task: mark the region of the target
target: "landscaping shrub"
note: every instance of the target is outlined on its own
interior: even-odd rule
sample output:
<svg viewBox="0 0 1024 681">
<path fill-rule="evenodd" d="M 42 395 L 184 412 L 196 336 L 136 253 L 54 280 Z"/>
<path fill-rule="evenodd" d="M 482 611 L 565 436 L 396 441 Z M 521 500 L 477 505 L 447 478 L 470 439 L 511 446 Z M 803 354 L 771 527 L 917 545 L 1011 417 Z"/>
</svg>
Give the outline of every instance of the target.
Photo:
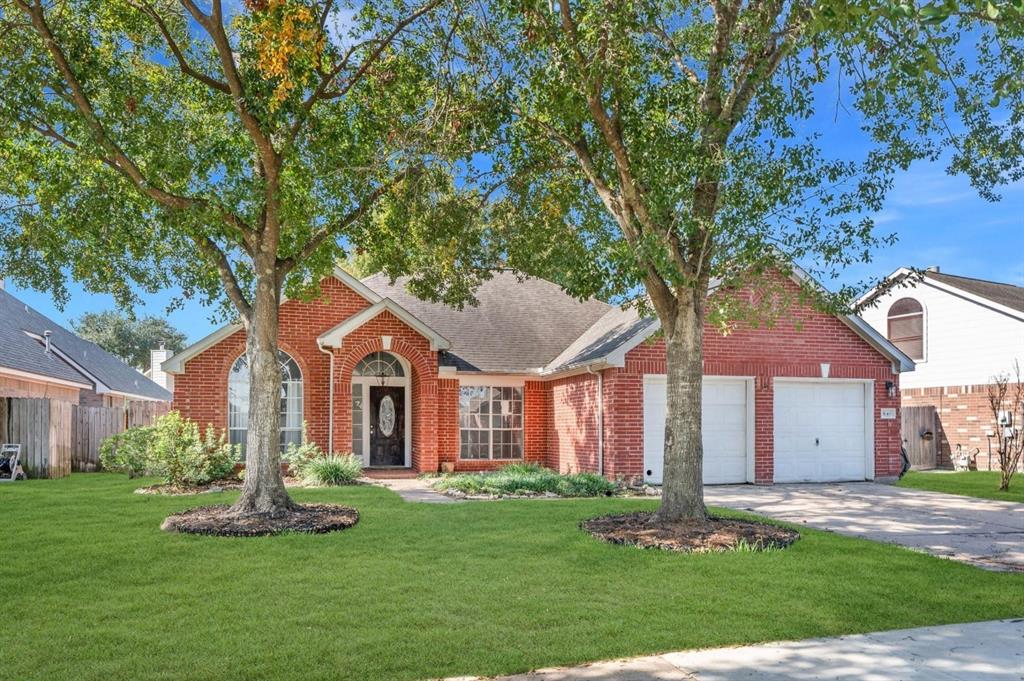
<svg viewBox="0 0 1024 681">
<path fill-rule="evenodd" d="M 302 470 L 303 478 L 309 483 L 321 485 L 343 485 L 352 483 L 362 475 L 362 459 L 350 454 L 343 455 L 337 454 L 331 454 L 308 460 Z"/>
<path fill-rule="evenodd" d="M 123 432 L 106 438 L 101 444 L 99 454 L 100 464 L 103 469 L 111 472 L 126 473 L 130 479 L 145 474 L 150 470 L 149 451 L 155 436 L 155 428 L 151 426 L 141 426 L 131 428 Z"/>
<path fill-rule="evenodd" d="M 290 443 L 281 457 L 288 465 L 290 475 L 301 478 L 309 484 L 322 485 L 339 485 L 350 484 L 362 475 L 362 459 L 350 454 L 325 454 L 318 445 L 307 438 L 306 424 L 304 421 L 302 429 L 302 444 Z"/>
<path fill-rule="evenodd" d="M 224 435 L 218 437 L 211 425 L 202 436 L 196 423 L 184 418 L 175 410 L 157 420 L 150 449 L 150 468 L 171 484 L 186 487 L 204 485 L 227 476 L 232 472 L 239 455 L 238 447 L 228 444 Z"/>
<path fill-rule="evenodd" d="M 302 478 L 305 469 L 311 461 L 326 456 L 318 445 L 308 439 L 306 421 L 302 423 L 301 444 L 289 443 L 281 459 L 288 464 L 290 474 Z"/>
<path fill-rule="evenodd" d="M 554 494 L 566 497 L 591 497 L 614 493 L 617 486 L 599 475 L 592 473 L 583 473 L 564 475 L 536 464 L 517 463 L 505 466 L 495 471 L 479 473 L 453 474 L 442 477 L 433 486 L 440 491 L 456 490 L 472 495 Z"/>
<path fill-rule="evenodd" d="M 238 448 L 227 443 L 224 435 L 218 436 L 212 426 L 201 436 L 198 425 L 173 411 L 158 418 L 152 426 L 135 427 L 108 438 L 100 446 L 100 461 L 103 468 L 109 471 L 127 473 L 130 478 L 145 474 L 161 476 L 169 484 L 185 487 L 200 486 L 226 477 L 231 474 L 238 458 Z"/>
</svg>

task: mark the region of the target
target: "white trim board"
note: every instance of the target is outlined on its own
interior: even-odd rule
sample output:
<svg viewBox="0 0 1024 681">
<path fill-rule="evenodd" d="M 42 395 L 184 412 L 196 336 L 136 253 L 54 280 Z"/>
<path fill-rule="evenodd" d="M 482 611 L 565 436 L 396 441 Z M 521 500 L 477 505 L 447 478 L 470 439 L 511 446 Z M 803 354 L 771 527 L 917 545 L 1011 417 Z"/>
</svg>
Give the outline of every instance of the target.
<svg viewBox="0 0 1024 681">
<path fill-rule="evenodd" d="M 346 336 L 358 329 L 385 311 L 390 312 L 408 326 L 430 341 L 430 350 L 434 352 L 448 349 L 452 345 L 449 341 L 402 307 L 390 298 L 385 298 L 369 307 L 365 308 L 334 327 L 318 336 L 317 341 L 321 346 L 330 347 L 341 347 Z"/>
</svg>

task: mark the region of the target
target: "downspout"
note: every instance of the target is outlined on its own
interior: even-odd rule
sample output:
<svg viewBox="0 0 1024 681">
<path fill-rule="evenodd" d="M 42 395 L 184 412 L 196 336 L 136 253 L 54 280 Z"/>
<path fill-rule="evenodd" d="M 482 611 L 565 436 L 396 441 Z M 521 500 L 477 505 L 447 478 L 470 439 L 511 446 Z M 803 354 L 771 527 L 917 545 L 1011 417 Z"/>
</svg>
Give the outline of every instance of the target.
<svg viewBox="0 0 1024 681">
<path fill-rule="evenodd" d="M 325 349 L 318 338 L 317 345 L 319 351 L 329 356 L 329 402 L 328 425 L 328 454 L 334 454 L 333 439 L 334 394 L 334 355 L 332 351 Z"/>
<path fill-rule="evenodd" d="M 598 427 L 598 474 L 604 476 L 604 460 L 605 456 L 604 437 L 604 420 L 603 397 L 603 373 L 600 371 L 593 371 L 593 365 L 587 365 L 587 371 L 592 375 L 596 375 L 598 383 L 597 413 Z"/>
</svg>

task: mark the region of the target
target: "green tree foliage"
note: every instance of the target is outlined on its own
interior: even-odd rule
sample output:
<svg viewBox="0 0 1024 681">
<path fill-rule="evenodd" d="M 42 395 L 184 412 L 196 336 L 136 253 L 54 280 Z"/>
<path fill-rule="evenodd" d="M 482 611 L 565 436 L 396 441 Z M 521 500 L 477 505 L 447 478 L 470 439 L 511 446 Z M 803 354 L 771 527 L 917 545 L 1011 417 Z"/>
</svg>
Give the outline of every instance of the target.
<svg viewBox="0 0 1024 681">
<path fill-rule="evenodd" d="M 134 318 L 117 311 L 109 310 L 101 312 L 86 312 L 71 324 L 77 335 L 98 345 L 136 368 L 143 370 L 149 367 L 150 351 L 162 345 L 173 353 L 180 352 L 185 346 L 186 336 L 164 319 L 152 316 L 141 318 Z"/>
<path fill-rule="evenodd" d="M 490 160 L 478 179 L 493 198 L 490 214 L 513 267 L 558 278 L 575 294 L 626 297 L 657 313 L 668 352 L 668 418 L 661 520 L 699 519 L 705 516 L 701 484 L 701 385 L 704 323 L 727 328 L 738 319 L 771 319 L 792 297 L 766 287 L 765 270 L 788 272 L 798 263 L 827 281 L 850 263 L 868 260 L 872 251 L 891 242 L 892 236 L 877 233 L 869 215 L 880 209 L 894 174 L 919 159 L 936 160 L 947 147 L 953 149 L 953 169 L 967 171 L 983 193 L 1021 175 L 1021 29 L 1019 1 L 984 4 L 982 21 L 977 3 L 901 4 L 855 1 L 647 0 L 608 3 L 602 0 L 491 0 L 465 36 L 467 68 L 486 74 L 493 109 L 505 115 Z M 846 157 L 829 156 L 814 122 L 824 110 L 859 120 L 866 144 Z M 846 309 L 856 290 L 844 286 L 833 294 L 806 285 L 804 295 L 826 310 Z M 707 304 L 709 292 L 737 290 L 753 282 L 767 294 L 756 299 L 724 295 Z M 993 6 L 1010 21 L 992 22 Z"/>
<path fill-rule="evenodd" d="M 3 0 L 0 4 L 0 236 L 0 267 L 8 277 L 66 299 L 66 283 L 57 273 L 68 272 L 89 291 L 110 291 L 122 305 L 134 303 L 138 293 L 178 284 L 187 297 L 220 304 L 246 326 L 251 382 L 246 488 L 234 511 L 282 512 L 291 506 L 279 472 L 277 334 L 280 297 L 309 295 L 344 253 L 342 242 L 371 254 L 376 268 L 393 275 L 411 274 L 420 294 L 458 304 L 479 280 L 487 254 L 475 214 L 477 201 L 454 186 L 451 169 L 476 145 L 463 77 L 448 68 L 449 39 L 461 16 L 451 2 L 392 0 L 343 6 L 331 0 L 247 0 L 242 5 L 214 0 L 72 0 L 50 4 L 35 0 Z"/>
</svg>

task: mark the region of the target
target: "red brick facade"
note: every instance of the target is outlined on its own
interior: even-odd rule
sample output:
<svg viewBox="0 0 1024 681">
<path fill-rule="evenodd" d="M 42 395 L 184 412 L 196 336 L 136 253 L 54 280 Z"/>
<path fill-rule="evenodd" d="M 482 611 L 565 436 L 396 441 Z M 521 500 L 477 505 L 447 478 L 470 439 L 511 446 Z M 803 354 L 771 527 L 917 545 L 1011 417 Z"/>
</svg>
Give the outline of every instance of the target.
<svg viewBox="0 0 1024 681">
<path fill-rule="evenodd" d="M 958 445 L 972 453 L 978 450 L 974 463 L 978 470 L 999 470 L 999 462 L 996 448 L 998 444 L 996 440 L 988 436 L 997 432 L 997 424 L 990 405 L 987 385 L 970 385 L 906 389 L 902 391 L 903 407 L 934 407 L 936 414 L 937 460 L 934 465 L 945 468 L 952 467 L 952 456 Z M 1013 396 L 1015 389 L 1015 384 L 1011 384 L 1007 396 Z M 915 437 L 917 433 L 908 433 L 907 437 Z M 989 457 L 990 445 L 992 452 L 991 461 Z M 1020 467 L 1024 471 L 1024 460 Z"/>
<path fill-rule="evenodd" d="M 899 396 L 888 397 L 885 382 L 899 382 L 886 358 L 835 317 L 796 307 L 791 318 L 771 328 L 735 328 L 727 337 L 707 328 L 705 374 L 755 378 L 755 480 L 767 484 L 773 477 L 773 381 L 775 377 L 821 377 L 821 363 L 830 363 L 830 377 L 874 380 L 875 390 L 875 475 L 881 477 L 895 476 L 900 468 L 899 420 L 880 421 L 877 410 L 887 407 L 899 408 Z M 663 342 L 641 344 L 626 354 L 625 367 L 603 370 L 600 382 L 596 374 L 584 373 L 548 380 L 524 379 L 524 458 L 564 471 L 598 470 L 598 400 L 603 402 L 604 473 L 610 477 L 635 477 L 643 474 L 643 375 L 666 373 Z M 437 471 L 442 462 L 452 462 L 457 470 L 479 470 L 505 465 L 504 461 L 459 460 L 458 377 L 438 371 L 438 354 L 431 351 L 428 340 L 386 310 L 344 338 L 341 348 L 331 349 L 334 365 L 333 443 L 337 452 L 351 449 L 351 383 L 353 367 L 367 354 L 384 349 L 384 337 L 390 337 L 388 351 L 404 359 L 411 368 L 412 438 L 412 467 L 419 471 Z M 310 438 L 326 449 L 328 445 L 330 357 L 318 348 L 316 338 L 371 304 L 335 278 L 324 281 L 322 298 L 312 302 L 287 301 L 281 308 L 280 347 L 298 362 L 303 377 L 304 413 Z M 244 351 L 244 334 L 241 330 L 191 358 L 176 379 L 173 407 L 195 421 L 224 429 L 227 424 L 227 380 L 230 367 Z"/>
</svg>

